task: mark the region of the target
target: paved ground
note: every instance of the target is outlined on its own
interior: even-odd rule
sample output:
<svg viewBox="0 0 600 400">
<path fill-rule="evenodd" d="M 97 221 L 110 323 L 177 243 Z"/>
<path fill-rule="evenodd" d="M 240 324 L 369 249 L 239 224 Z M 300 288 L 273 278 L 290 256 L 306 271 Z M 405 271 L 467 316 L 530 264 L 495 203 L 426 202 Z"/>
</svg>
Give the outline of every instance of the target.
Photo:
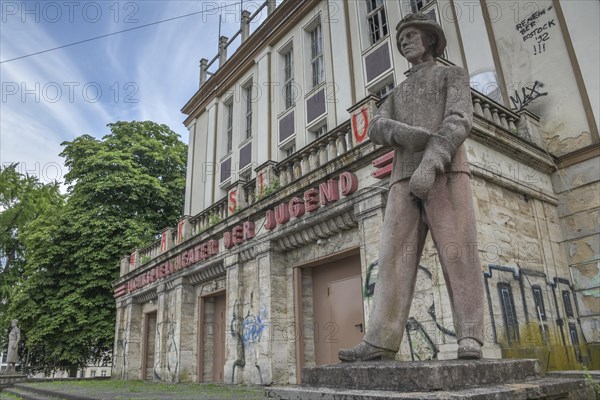
<svg viewBox="0 0 600 400">
<path fill-rule="evenodd" d="M 264 388 L 257 386 L 241 386 L 206 384 L 175 384 L 155 383 L 136 381 L 123 381 L 106 380 L 102 381 L 62 381 L 35 383 L 29 383 L 16 388 L 20 389 L 30 387 L 45 390 L 45 398 L 63 398 L 59 393 L 67 394 L 71 398 L 80 397 L 100 400 L 205 400 L 235 399 L 246 400 L 260 400 L 265 399 Z M 11 400 L 23 398 L 16 395 L 3 392 L 0 395 L 0 400 Z"/>
</svg>

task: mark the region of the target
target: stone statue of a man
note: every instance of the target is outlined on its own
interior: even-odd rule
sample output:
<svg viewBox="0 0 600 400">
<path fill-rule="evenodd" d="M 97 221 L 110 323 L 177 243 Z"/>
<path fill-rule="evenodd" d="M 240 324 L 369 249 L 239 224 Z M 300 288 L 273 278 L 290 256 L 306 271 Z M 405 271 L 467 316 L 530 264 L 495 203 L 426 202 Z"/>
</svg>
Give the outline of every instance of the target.
<svg viewBox="0 0 600 400">
<path fill-rule="evenodd" d="M 438 253 L 450 298 L 458 343 L 458 357 L 465 359 L 480 359 L 483 340 L 483 279 L 477 252 L 476 223 L 471 188 L 470 173 L 463 143 L 471 130 L 473 114 L 468 75 L 463 68 L 436 65 L 435 57 L 441 56 L 446 45 L 445 36 L 440 26 L 423 14 L 416 13 L 404 17 L 396 27 L 397 46 L 400 52 L 412 65 L 407 78 L 390 93 L 373 118 L 369 127 L 369 136 L 374 143 L 395 147 L 395 153 L 382 234 L 379 263 L 379 272 L 368 329 L 362 342 L 353 348 L 340 350 L 339 357 L 342 361 L 359 361 L 394 358 L 399 348 L 412 301 L 420 258 L 428 231 L 430 231 Z"/>
<path fill-rule="evenodd" d="M 9 339 L 7 357 L 7 362 L 8 366 L 7 368 L 7 372 L 15 372 L 15 365 L 18 360 L 18 345 L 20 341 L 20 330 L 18 326 L 18 320 L 14 319 L 11 322 L 12 328 L 9 334 Z"/>
</svg>

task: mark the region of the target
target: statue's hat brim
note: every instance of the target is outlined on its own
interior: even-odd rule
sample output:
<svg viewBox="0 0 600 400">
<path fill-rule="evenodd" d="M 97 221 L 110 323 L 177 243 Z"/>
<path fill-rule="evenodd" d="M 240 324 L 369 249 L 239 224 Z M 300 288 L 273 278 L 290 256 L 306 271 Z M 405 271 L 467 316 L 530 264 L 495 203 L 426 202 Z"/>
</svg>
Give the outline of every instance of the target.
<svg viewBox="0 0 600 400">
<path fill-rule="evenodd" d="M 396 38 L 397 48 L 404 57 L 404 54 L 398 41 L 400 33 L 407 28 L 414 27 L 428 31 L 436 35 L 437 39 L 433 49 L 433 56 L 438 57 L 442 55 L 447 43 L 444 32 L 440 25 L 435 21 L 428 18 L 425 14 L 419 13 L 413 13 L 415 14 L 410 14 L 403 18 L 396 26 Z"/>
</svg>

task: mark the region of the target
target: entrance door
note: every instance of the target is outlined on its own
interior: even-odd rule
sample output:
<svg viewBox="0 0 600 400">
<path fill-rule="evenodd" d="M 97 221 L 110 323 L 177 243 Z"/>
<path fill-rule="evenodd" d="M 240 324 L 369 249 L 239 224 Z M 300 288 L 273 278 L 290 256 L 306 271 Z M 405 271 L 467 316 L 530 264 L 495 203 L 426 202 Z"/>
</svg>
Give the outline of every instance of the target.
<svg viewBox="0 0 600 400">
<path fill-rule="evenodd" d="M 153 380 L 153 370 L 155 359 L 155 348 L 157 324 L 157 312 L 152 312 L 145 315 L 145 327 L 144 350 L 144 354 L 145 356 L 144 361 L 143 378 L 147 380 Z"/>
<path fill-rule="evenodd" d="M 329 303 L 332 320 L 338 325 L 340 331 L 339 340 L 335 341 L 331 343 L 331 354 L 334 358 L 331 362 L 336 363 L 340 361 L 337 358 L 338 351 L 342 348 L 346 348 L 353 347 L 361 341 L 364 335 L 364 330 L 363 307 L 361 292 L 361 276 L 353 277 L 329 283 Z"/>
<path fill-rule="evenodd" d="M 213 382 L 223 382 L 224 378 L 225 351 L 226 311 L 226 299 L 225 295 L 221 295 L 214 298 L 214 307 L 215 329 L 213 337 Z"/>
<path fill-rule="evenodd" d="M 337 355 L 339 349 L 354 346 L 362 340 L 364 324 L 361 279 L 360 259 L 359 254 L 317 266 L 305 272 L 312 274 L 313 290 L 312 288 L 315 355 L 315 361 L 316 365 L 335 364 L 340 362 Z"/>
</svg>

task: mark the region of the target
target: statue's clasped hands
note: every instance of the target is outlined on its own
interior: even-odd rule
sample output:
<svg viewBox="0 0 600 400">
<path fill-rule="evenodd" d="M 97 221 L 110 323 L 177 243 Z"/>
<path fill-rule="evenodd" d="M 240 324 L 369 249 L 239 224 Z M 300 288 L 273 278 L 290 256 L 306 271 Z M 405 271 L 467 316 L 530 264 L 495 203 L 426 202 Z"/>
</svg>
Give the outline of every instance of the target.
<svg viewBox="0 0 600 400">
<path fill-rule="evenodd" d="M 438 174 L 444 173 L 446 168 L 450 163 L 453 155 L 456 150 L 452 142 L 446 138 L 438 134 L 434 134 L 430 132 L 425 128 L 412 126 L 390 119 L 385 119 L 385 121 L 379 121 L 384 123 L 391 133 L 391 138 L 392 144 L 403 147 L 416 152 L 421 151 L 425 151 L 420 164 L 412 175 L 409 184 L 410 190 L 414 195 L 423 200 L 427 199 L 429 193 L 435 182 L 436 176 Z"/>
</svg>

